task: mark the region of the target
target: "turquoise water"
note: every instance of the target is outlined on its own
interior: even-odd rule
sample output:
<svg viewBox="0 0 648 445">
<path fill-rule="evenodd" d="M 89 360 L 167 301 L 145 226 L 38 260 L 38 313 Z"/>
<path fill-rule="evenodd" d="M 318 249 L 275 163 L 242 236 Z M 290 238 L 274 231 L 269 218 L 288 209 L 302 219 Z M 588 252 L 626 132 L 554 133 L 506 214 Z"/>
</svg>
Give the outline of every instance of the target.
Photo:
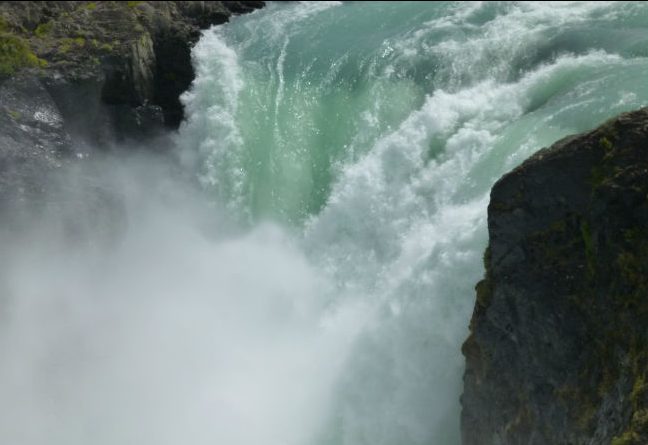
<svg viewBox="0 0 648 445">
<path fill-rule="evenodd" d="M 486 209 L 491 184 L 534 152 L 568 134 L 582 132 L 619 113 L 648 105 L 648 4 L 625 2 L 470 2 L 321 2 L 276 4 L 206 32 L 193 52 L 198 78 L 184 98 L 189 116 L 180 133 L 187 164 L 196 169 L 208 193 L 242 224 L 252 228 L 269 221 L 278 224 L 329 287 L 314 298 L 324 302 L 319 315 L 327 320 L 351 310 L 356 328 L 344 351 L 345 361 L 322 383 L 303 374 L 300 389 L 327 395 L 309 410 L 317 413 L 300 434 L 275 443 L 346 445 L 386 445 L 459 444 L 459 404 L 463 360 L 459 352 L 472 310 L 475 284 L 482 273 L 481 254 L 486 242 Z M 297 425 L 305 411 L 291 411 L 278 400 L 276 409 L 291 412 Z"/>
<path fill-rule="evenodd" d="M 482 254 L 487 241 L 486 212 L 491 184 L 537 150 L 568 134 L 584 131 L 621 112 L 648 105 L 648 3 L 281 2 L 206 31 L 192 52 L 198 77 L 183 98 L 188 115 L 176 138 L 182 168 L 154 150 L 115 150 L 59 168 L 44 198 L 16 232 L 0 226 L 0 356 L 0 445 L 457 445 L 464 361 L 460 352 L 474 304 L 474 285 L 483 274 Z"/>
</svg>

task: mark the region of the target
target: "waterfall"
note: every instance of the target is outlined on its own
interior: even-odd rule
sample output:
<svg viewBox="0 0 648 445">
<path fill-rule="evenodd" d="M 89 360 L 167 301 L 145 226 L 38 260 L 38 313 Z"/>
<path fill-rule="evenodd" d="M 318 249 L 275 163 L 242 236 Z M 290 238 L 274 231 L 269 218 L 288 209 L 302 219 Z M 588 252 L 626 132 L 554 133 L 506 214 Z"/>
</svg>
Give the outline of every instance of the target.
<svg viewBox="0 0 648 445">
<path fill-rule="evenodd" d="M 539 149 L 568 134 L 584 131 L 619 113 L 648 105 L 648 4 L 636 2 L 347 2 L 280 2 L 206 31 L 192 52 L 197 78 L 182 98 L 188 115 L 175 139 L 180 170 L 141 154 L 115 154 L 92 164 L 98 186 L 120 197 L 121 230 L 113 239 L 97 232 L 92 205 L 79 196 L 58 215 L 44 217 L 24 238 L 8 239 L 0 288 L 6 308 L 0 328 L 0 351 L 7 365 L 0 369 L 0 443 L 64 445 L 135 443 L 146 445 L 458 445 L 463 359 L 460 352 L 474 303 L 474 286 L 483 273 L 482 254 L 487 241 L 486 216 L 490 188 L 497 179 Z M 63 223 L 72 217 L 89 235 L 80 246 L 71 247 Z M 64 173 L 67 188 L 86 170 Z M 198 179 L 200 192 L 185 176 Z"/>
</svg>

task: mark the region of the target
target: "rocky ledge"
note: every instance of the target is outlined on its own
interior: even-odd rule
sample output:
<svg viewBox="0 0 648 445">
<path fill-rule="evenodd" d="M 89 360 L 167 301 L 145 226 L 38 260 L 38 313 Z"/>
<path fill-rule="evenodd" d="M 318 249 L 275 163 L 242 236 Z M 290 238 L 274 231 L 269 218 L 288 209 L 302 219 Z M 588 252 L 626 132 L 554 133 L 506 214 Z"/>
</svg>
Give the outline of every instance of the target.
<svg viewBox="0 0 648 445">
<path fill-rule="evenodd" d="M 46 176 L 63 164 L 90 156 L 93 151 L 113 146 L 115 142 L 150 139 L 178 126 L 183 117 L 183 109 L 179 97 L 190 85 L 194 77 L 190 50 L 200 36 L 201 29 L 226 22 L 233 14 L 249 12 L 264 5 L 263 1 L 223 2 L 181 1 L 143 2 L 98 2 L 48 1 L 44 2 L 0 2 L 0 214 L 7 204 L 36 199 L 46 186 Z"/>
<path fill-rule="evenodd" d="M 477 300 L 471 323 L 471 334 L 463 346 L 466 364 L 462 402 L 462 432 L 464 445 L 552 444 L 631 445 L 648 444 L 648 108 L 621 115 L 587 134 L 565 138 L 547 149 L 543 149 L 494 185 L 488 210 L 489 245 L 484 257 L 486 276 L 477 286 Z"/>
<path fill-rule="evenodd" d="M 90 2 L 59 1 L 55 2 L 0 2 L 0 79 L 30 76 L 36 78 L 50 94 L 67 121 L 74 124 L 72 131 L 96 143 L 105 143 L 109 135 L 128 136 L 148 135 L 152 129 L 178 126 L 184 115 L 179 95 L 188 88 L 194 77 L 191 61 L 191 47 L 198 40 L 201 30 L 211 25 L 225 23 L 232 14 L 248 12 L 264 5 L 263 1 L 223 2 L 184 1 Z"/>
</svg>

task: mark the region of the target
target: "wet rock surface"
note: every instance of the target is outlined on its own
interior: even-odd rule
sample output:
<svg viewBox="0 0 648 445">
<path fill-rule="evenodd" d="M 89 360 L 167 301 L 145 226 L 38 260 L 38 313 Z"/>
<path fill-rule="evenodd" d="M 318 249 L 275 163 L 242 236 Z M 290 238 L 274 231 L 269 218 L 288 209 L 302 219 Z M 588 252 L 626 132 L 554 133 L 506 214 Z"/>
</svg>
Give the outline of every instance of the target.
<svg viewBox="0 0 648 445">
<path fill-rule="evenodd" d="M 82 90 L 87 103 L 76 101 L 76 109 L 96 108 L 98 103 L 104 107 L 117 138 L 144 137 L 161 128 L 177 128 L 183 117 L 183 110 L 178 96 L 188 88 L 194 77 L 190 55 L 192 46 L 199 38 L 201 29 L 226 22 L 233 14 L 246 13 L 263 6 L 264 2 L 64 2 L 1 2 L 0 37 L 9 41 L 9 51 L 0 55 L 6 63 L 0 64 L 0 79 L 17 75 L 33 75 L 54 91 L 56 98 Z M 89 125 L 85 137 L 104 144 L 107 129 Z"/>
<path fill-rule="evenodd" d="M 464 445 L 513 444 L 648 444 L 648 265 L 648 108 L 618 116 L 590 133 L 566 138 L 536 154 L 497 182 L 492 190 L 488 214 L 490 243 L 485 255 L 486 276 L 477 286 L 477 300 L 471 323 L 471 334 L 463 346 L 466 363 L 462 401 L 462 432 Z"/>
<path fill-rule="evenodd" d="M 246 13 L 263 6 L 264 2 L 60 2 L 0 2 L 0 210 L 5 216 L 11 212 L 1 210 L 28 201 L 34 204 L 38 196 L 42 196 L 49 176 L 64 165 L 86 159 L 95 152 L 112 149 L 116 145 L 135 147 L 147 140 L 149 146 L 161 150 L 172 147 L 167 131 L 177 128 L 184 116 L 179 97 L 190 85 L 194 78 L 190 49 L 199 38 L 202 29 L 225 22 L 234 14 Z"/>
<path fill-rule="evenodd" d="M 36 79 L 28 77 L 9 80 L 0 86 L 0 205 L 11 198 L 19 200 L 29 199 L 43 190 L 45 177 L 48 172 L 61 166 L 71 147 L 71 140 L 64 128 L 63 118 L 58 108 L 44 87 Z"/>
</svg>

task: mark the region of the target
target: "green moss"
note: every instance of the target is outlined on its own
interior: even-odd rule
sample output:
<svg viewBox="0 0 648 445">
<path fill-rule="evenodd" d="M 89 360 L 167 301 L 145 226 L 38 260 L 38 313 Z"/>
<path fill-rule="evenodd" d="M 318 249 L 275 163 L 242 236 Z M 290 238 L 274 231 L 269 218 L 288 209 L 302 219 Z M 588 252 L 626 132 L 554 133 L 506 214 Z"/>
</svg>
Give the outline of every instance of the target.
<svg viewBox="0 0 648 445">
<path fill-rule="evenodd" d="M 85 5 L 85 8 L 89 10 L 95 10 L 97 6 L 96 2 L 89 2 L 89 3 Z"/>
<path fill-rule="evenodd" d="M 608 138 L 604 136 L 599 141 L 600 146 L 607 152 L 605 153 L 611 152 L 613 148 L 613 146 L 612 142 Z"/>
<path fill-rule="evenodd" d="M 7 113 L 12 119 L 16 120 L 20 119 L 22 115 L 20 112 L 12 110 L 8 110 Z"/>
<path fill-rule="evenodd" d="M 639 437 L 631 431 L 626 431 L 621 435 L 613 438 L 610 445 L 634 445 L 638 444 Z"/>
<path fill-rule="evenodd" d="M 648 315 L 648 302 L 645 297 L 648 292 L 648 240 L 642 239 L 637 231 L 630 231 L 626 230 L 623 234 L 626 245 L 617 249 L 618 253 L 615 262 L 613 263 L 617 278 L 616 287 L 618 290 L 617 303 L 621 306 L 627 308 L 631 308 L 636 314 L 641 316 Z"/>
<path fill-rule="evenodd" d="M 641 409 L 634 412 L 632 419 L 632 425 L 634 429 L 639 430 L 645 432 L 648 426 L 648 409 Z"/>
<path fill-rule="evenodd" d="M 129 1 L 128 0 L 127 5 L 129 8 L 133 8 L 136 7 L 142 3 L 144 3 L 141 1 Z"/>
<path fill-rule="evenodd" d="M 114 50 L 114 46 L 108 43 L 104 43 L 99 46 L 99 48 L 100 50 L 108 52 L 112 52 Z"/>
<path fill-rule="evenodd" d="M 613 438 L 610 445 L 644 445 L 645 442 L 642 439 L 648 431 L 648 410 L 644 409 L 640 409 L 633 413 L 629 428 L 619 435 Z"/>
<path fill-rule="evenodd" d="M 637 375 L 635 379 L 632 390 L 630 396 L 631 400 L 635 405 L 639 403 L 642 397 L 646 392 L 647 387 L 646 385 L 645 376 L 641 375 Z"/>
<path fill-rule="evenodd" d="M 600 399 L 594 394 L 579 386 L 575 387 L 565 385 L 554 390 L 554 396 L 562 403 L 572 419 L 577 429 L 581 431 L 590 431 L 597 413 Z"/>
<path fill-rule="evenodd" d="M 630 422 L 611 442 L 615 445 L 644 445 L 648 436 L 648 381 L 646 372 L 648 368 L 648 340 L 643 329 L 648 311 L 648 302 L 645 297 L 648 290 L 648 239 L 643 226 L 621 229 L 618 244 L 614 244 L 614 250 L 617 254 L 617 260 L 613 263 L 614 281 L 610 289 L 615 307 L 610 309 L 617 311 L 617 317 L 622 319 L 615 329 L 604 335 L 612 348 L 625 352 L 625 359 L 621 371 L 632 383 L 628 396 L 632 416 Z M 602 360 L 600 365 L 607 366 L 615 360 Z M 624 314 L 632 321 L 623 321 Z"/>
<path fill-rule="evenodd" d="M 574 252 L 581 249 L 581 241 L 577 231 L 579 215 L 567 215 L 564 219 L 553 221 L 546 229 L 533 232 L 529 236 L 528 241 L 530 246 L 538 257 L 544 259 L 537 265 L 540 267 L 549 268 L 553 270 L 568 269 L 573 266 L 572 261 Z"/>
<path fill-rule="evenodd" d="M 85 38 L 81 37 L 74 38 L 66 38 L 60 39 L 60 43 L 58 48 L 58 52 L 62 54 L 66 54 L 67 53 L 74 48 L 75 49 L 81 48 L 85 46 L 86 42 Z"/>
<path fill-rule="evenodd" d="M 5 34 L 0 34 L 0 75 L 11 75 L 22 68 L 37 67 L 42 67 L 46 66 L 46 62 L 36 56 L 32 51 L 28 42 L 24 39 L 15 35 Z"/>
<path fill-rule="evenodd" d="M 571 258 L 580 255 L 580 269 L 584 276 L 575 275 L 574 262 L 568 263 L 566 271 L 573 274 L 573 286 L 566 290 L 574 315 L 582 318 L 588 344 L 578 358 L 577 375 L 570 377 L 572 388 L 565 387 L 555 394 L 564 406 L 565 412 L 573 413 L 574 424 L 590 438 L 601 415 L 602 400 L 615 400 L 619 409 L 629 413 L 626 423 L 619 426 L 611 445 L 645 445 L 648 441 L 648 332 L 644 329 L 648 322 L 648 233 L 645 227 L 645 215 L 648 210 L 648 203 L 642 200 L 631 204 L 616 201 L 626 187 L 638 196 L 648 196 L 648 188 L 640 175 L 631 183 L 625 182 L 627 168 L 626 157 L 643 168 L 644 158 L 635 161 L 636 147 L 626 146 L 618 136 L 615 126 L 612 122 L 603 128 L 594 140 L 594 148 L 601 159 L 592 167 L 590 176 L 592 209 L 610 207 L 609 212 L 618 212 L 618 216 L 610 213 L 601 215 L 589 210 L 568 222 L 565 236 L 548 231 L 536 237 L 531 245 L 543 260 L 540 267 L 544 267 L 549 261 L 552 273 L 561 265 L 559 255 L 564 254 Z M 592 219 L 584 216 L 593 213 Z"/>
<path fill-rule="evenodd" d="M 4 18 L 0 16 L 0 33 L 4 33 L 9 31 L 9 26 L 7 22 Z"/>
<path fill-rule="evenodd" d="M 53 27 L 53 24 L 50 22 L 46 22 L 48 23 L 43 23 L 38 25 L 34 31 L 34 35 L 39 38 L 44 38 L 50 34 Z"/>
</svg>

